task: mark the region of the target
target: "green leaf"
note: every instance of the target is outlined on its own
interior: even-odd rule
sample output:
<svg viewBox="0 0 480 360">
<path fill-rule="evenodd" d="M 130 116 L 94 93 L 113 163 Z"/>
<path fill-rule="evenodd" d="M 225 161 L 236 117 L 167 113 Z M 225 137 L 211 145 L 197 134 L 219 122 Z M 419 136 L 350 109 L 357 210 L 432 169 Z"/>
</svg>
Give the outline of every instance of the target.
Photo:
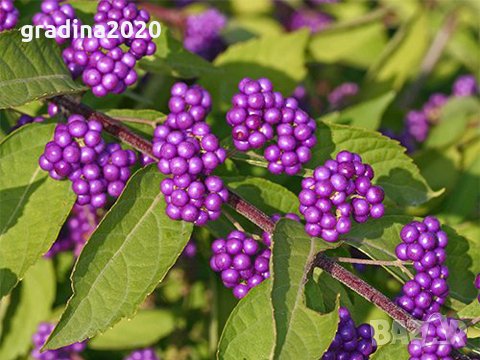
<svg viewBox="0 0 480 360">
<path fill-rule="evenodd" d="M 0 109 L 21 105 L 34 100 L 46 98 L 58 95 L 75 93 L 86 89 L 74 82 L 61 57 L 59 48 L 53 39 L 40 38 L 34 39 L 30 42 L 23 42 L 20 31 L 7 31 L 0 33 L 0 49 L 2 49 L 2 56 L 0 60 Z"/>
<path fill-rule="evenodd" d="M 333 122 L 340 124 L 348 124 L 354 126 L 365 128 L 371 130 L 375 130 L 379 128 L 383 115 L 385 111 L 395 97 L 395 93 L 393 90 L 375 98 L 367 100 L 353 106 L 349 107 L 334 115 Z"/>
<path fill-rule="evenodd" d="M 154 165 L 140 170 L 130 179 L 124 192 L 106 215 L 83 250 L 77 262 L 72 276 L 73 294 L 58 324 L 46 345 L 48 349 L 56 348 L 95 336 L 98 332 L 103 332 L 125 317 L 131 317 L 149 293 L 151 293 L 173 265 L 189 239 L 193 228 L 192 224 L 179 221 L 173 221 L 166 215 L 164 198 L 159 189 L 159 185 L 163 178 Z"/>
<path fill-rule="evenodd" d="M 322 315 L 306 307 L 304 291 L 307 274 L 317 253 L 335 246 L 320 239 L 307 237 L 302 225 L 292 220 L 282 219 L 277 224 L 273 233 L 272 274 L 273 285 L 271 294 L 276 334 L 274 359 L 291 359 L 295 358 L 310 359 L 319 359 L 326 350 L 334 337 L 338 326 L 338 307 L 330 313 Z"/>
<path fill-rule="evenodd" d="M 53 267 L 51 261 L 44 260 L 40 260 L 28 270 L 23 281 L 19 287 L 12 293 L 12 297 L 5 322 L 8 330 L 7 334 L 2 334 L 0 341 L 0 358 L 3 360 L 13 360 L 25 355 L 31 347 L 32 340 L 32 336 L 36 331 L 39 323 L 48 319 L 55 296 L 55 277 Z"/>
<path fill-rule="evenodd" d="M 480 112 L 480 102 L 474 97 L 455 97 L 448 101 L 441 109 L 439 124 L 433 127 L 425 143 L 426 147 L 431 147 L 438 148 L 447 146 L 456 142 L 460 139 L 466 130 L 472 116 L 477 116 Z"/>
<path fill-rule="evenodd" d="M 463 303 L 468 303 L 475 298 L 476 292 L 472 285 L 474 280 L 475 262 L 474 260 L 480 258 L 480 241 L 469 241 L 464 237 L 459 234 L 449 226 L 442 225 L 442 229 L 447 233 L 449 240 L 447 248 L 447 257 L 446 264 L 450 271 L 450 275 L 448 279 L 448 283 L 450 287 L 450 294 L 453 299 L 452 307 L 457 308 Z M 352 227 L 352 231 L 348 235 L 348 243 L 357 248 L 367 255 L 372 259 L 392 261 L 397 259 L 395 253 L 395 247 L 401 243 L 400 234 L 402 227 L 413 220 L 412 217 L 400 215 L 387 215 L 380 219 L 374 219 L 362 224 L 356 224 Z M 384 268 L 403 282 L 409 278 L 397 267 L 386 267 Z"/>
<path fill-rule="evenodd" d="M 163 26 L 161 34 L 158 38 L 154 39 L 157 49 L 154 55 L 147 57 L 139 62 L 140 67 L 148 71 L 155 73 L 172 75 L 172 76 L 186 79 L 198 77 L 205 74 L 215 74 L 216 70 L 211 63 L 205 60 L 199 56 L 186 50 L 180 42 L 172 36 L 167 28 Z"/>
<path fill-rule="evenodd" d="M 287 34 L 266 36 L 230 46 L 227 50 L 216 58 L 215 64 L 217 71 L 213 73 L 206 73 L 200 78 L 200 82 L 210 91 L 212 98 L 223 105 L 222 109 L 226 109 L 230 103 L 230 99 L 237 90 L 238 82 L 245 77 L 255 78 L 266 77 L 271 80 L 276 90 L 286 95 L 291 94 L 296 86 L 306 76 L 305 57 L 305 49 L 309 36 L 308 31 L 303 30 Z"/>
<path fill-rule="evenodd" d="M 226 29 L 222 31 L 222 38 L 226 40 L 229 44 L 241 41 L 246 41 L 258 36 L 269 35 L 274 35 L 281 34 L 283 30 L 282 26 L 275 20 L 267 16 L 260 16 L 256 17 L 248 16 L 237 18 L 235 18 L 229 21 Z"/>
<path fill-rule="evenodd" d="M 262 178 L 249 177 L 239 180 L 237 177 L 232 180 L 226 178 L 226 183 L 233 191 L 254 205 L 267 212 L 272 214 L 276 212 L 287 213 L 298 213 L 298 200 L 297 196 L 283 186 Z"/>
<path fill-rule="evenodd" d="M 476 299 L 475 299 L 468 305 L 459 311 L 457 315 L 460 318 L 464 318 L 473 319 L 478 317 L 480 313 L 480 302 Z"/>
<path fill-rule="evenodd" d="M 43 152 L 45 144 L 52 138 L 55 124 L 40 124 L 36 123 L 24 126 L 8 136 L 0 145 L 0 207 L 2 214 L 0 218 L 0 298 L 9 293 L 26 272 L 50 247 L 57 237 L 59 232 L 73 205 L 75 197 L 68 181 L 57 181 L 52 179 L 38 166 L 38 159 Z"/>
<path fill-rule="evenodd" d="M 381 19 L 385 11 L 377 11 L 362 17 L 336 24 L 314 35 L 309 44 L 309 50 L 314 60 L 322 63 L 335 64 L 339 63 L 360 68 L 366 68 L 379 57 L 387 41 L 386 31 Z"/>
<path fill-rule="evenodd" d="M 274 337 L 274 329 L 272 307 L 270 299 L 271 287 L 271 280 L 266 280 L 251 290 L 245 298 L 241 299 L 230 315 L 226 323 L 219 341 L 217 356 L 218 359 L 226 360 L 231 359 L 269 359 L 273 355 Z"/>
<path fill-rule="evenodd" d="M 420 174 L 419 170 L 410 157 L 405 154 L 405 149 L 395 141 L 376 132 L 358 128 L 340 125 L 319 123 L 317 130 L 318 143 L 313 150 L 313 158 L 306 167 L 311 170 L 343 150 L 355 152 L 361 155 L 364 162 L 369 164 L 373 167 L 375 174 L 374 182 L 383 187 L 387 196 L 401 205 L 419 205 L 442 193 L 443 191 L 434 192 Z"/>
<path fill-rule="evenodd" d="M 371 357 L 372 360 L 388 360 L 409 359 L 409 354 L 407 348 L 407 344 L 400 342 L 398 343 L 394 343 L 385 345 L 379 348 Z"/>
<path fill-rule="evenodd" d="M 409 78 L 418 72 L 418 67 L 429 45 L 430 40 L 429 25 L 427 16 L 425 12 L 421 12 L 414 15 L 409 22 L 405 23 L 395 34 L 378 59 L 371 67 L 368 74 L 369 80 L 378 83 L 391 83 L 395 89 L 399 89 Z"/>
<path fill-rule="evenodd" d="M 112 328 L 108 330 L 103 334 L 97 336 L 89 341 L 89 347 L 98 350 L 117 350 L 141 348 L 153 345 L 161 339 L 171 334 L 175 327 L 175 320 L 174 316 L 171 312 L 164 310 L 141 310 L 131 319 L 123 319 Z"/>
</svg>

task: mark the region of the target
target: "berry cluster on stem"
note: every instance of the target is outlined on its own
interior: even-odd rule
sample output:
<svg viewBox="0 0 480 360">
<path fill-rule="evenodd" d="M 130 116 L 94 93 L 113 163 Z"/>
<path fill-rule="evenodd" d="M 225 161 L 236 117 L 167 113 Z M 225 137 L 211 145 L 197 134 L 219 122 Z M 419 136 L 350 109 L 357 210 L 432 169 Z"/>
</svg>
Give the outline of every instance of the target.
<svg viewBox="0 0 480 360">
<path fill-rule="evenodd" d="M 361 324 L 357 328 L 347 308 L 340 307 L 338 312 L 340 320 L 336 334 L 332 342 L 326 352 L 322 355 L 322 360 L 364 360 L 369 359 L 370 355 L 376 351 L 377 347 L 376 341 L 373 337 L 374 333 L 373 327 L 368 324 Z"/>
<path fill-rule="evenodd" d="M 375 175 L 371 166 L 363 163 L 361 157 L 357 154 L 346 151 L 342 151 L 337 154 L 336 160 L 327 160 L 323 166 L 319 166 L 314 170 L 313 177 L 307 177 L 302 180 L 302 190 L 299 194 L 300 212 L 304 215 L 306 223 L 305 230 L 309 235 L 319 237 L 329 242 L 337 242 L 340 236 L 350 232 L 352 219 L 359 223 L 367 221 L 369 217 L 376 218 L 382 217 L 384 213 L 384 207 L 382 203 L 384 197 L 384 193 L 381 187 L 372 185 L 371 181 Z"/>
<path fill-rule="evenodd" d="M 0 32 L 6 30 L 13 29 L 16 25 L 18 21 L 19 17 L 19 12 L 14 5 L 13 0 L 0 0 Z"/>
<path fill-rule="evenodd" d="M 448 243 L 448 238 L 446 233 L 441 230 L 439 220 L 432 216 L 428 216 L 421 222 L 414 221 L 408 224 L 403 227 L 400 234 L 402 241 L 396 248 L 396 254 L 399 259 L 403 261 L 413 261 L 414 268 L 417 272 L 414 278 L 405 283 L 402 289 L 402 296 L 397 299 L 398 304 L 418 319 L 425 319 L 430 315 L 439 312 L 441 305 L 443 305 L 449 292 L 449 288 L 447 282 L 448 274 L 448 268 L 444 265 L 446 258 L 446 253 L 445 249 Z"/>
<path fill-rule="evenodd" d="M 317 139 L 315 135 L 316 123 L 306 112 L 299 108 L 297 99 L 291 97 L 284 99 L 281 93 L 273 91 L 272 83 L 266 77 L 255 80 L 246 77 L 240 81 L 238 88 L 241 91 L 232 97 L 232 107 L 227 114 L 227 122 L 232 128 L 233 145 L 240 151 L 263 148 L 268 142 L 269 144 L 264 151 L 264 158 L 269 162 L 268 169 L 272 174 L 282 174 L 295 175 L 302 169 L 302 165 L 311 160 L 311 150 L 316 143 Z"/>
<path fill-rule="evenodd" d="M 219 140 L 211 131 L 210 126 L 204 121 L 211 108 L 211 101 L 210 94 L 199 86 L 195 85 L 190 87 L 183 83 L 176 83 L 172 88 L 169 103 L 170 112 L 164 124 L 157 126 L 154 132 L 152 152 L 159 161 L 157 165 L 160 172 L 171 177 L 163 180 L 160 187 L 167 203 L 166 212 L 171 219 L 192 222 L 200 226 L 218 218 L 221 213 L 221 205 L 228 200 L 228 192 L 220 178 L 211 174 L 226 158 L 226 150 L 220 146 Z"/>
</svg>

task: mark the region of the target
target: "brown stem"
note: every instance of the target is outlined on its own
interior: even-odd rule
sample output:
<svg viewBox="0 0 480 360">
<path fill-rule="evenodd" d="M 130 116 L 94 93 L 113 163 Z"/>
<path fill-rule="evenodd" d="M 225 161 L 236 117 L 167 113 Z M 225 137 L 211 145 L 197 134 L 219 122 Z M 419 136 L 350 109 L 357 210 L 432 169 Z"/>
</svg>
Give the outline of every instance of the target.
<svg viewBox="0 0 480 360">
<path fill-rule="evenodd" d="M 387 313 L 409 331 L 414 331 L 418 329 L 419 321 L 415 319 L 408 313 L 398 306 L 379 291 L 362 280 L 355 275 L 344 268 L 332 259 L 321 253 L 319 253 L 312 265 L 320 268 L 329 273 L 333 277 Z M 96 120 L 102 123 L 105 130 L 119 139 L 141 152 L 157 160 L 152 151 L 152 143 L 131 131 L 116 120 L 100 112 L 94 110 L 83 104 L 77 102 L 66 96 L 59 96 L 50 100 L 71 113 L 76 113 L 82 115 L 88 120 Z M 264 213 L 253 205 L 243 199 L 236 194 L 230 191 L 228 205 L 263 230 L 269 233 L 273 232 L 275 224 L 268 215 Z M 454 357 L 457 359 L 469 359 L 469 357 Z"/>
</svg>

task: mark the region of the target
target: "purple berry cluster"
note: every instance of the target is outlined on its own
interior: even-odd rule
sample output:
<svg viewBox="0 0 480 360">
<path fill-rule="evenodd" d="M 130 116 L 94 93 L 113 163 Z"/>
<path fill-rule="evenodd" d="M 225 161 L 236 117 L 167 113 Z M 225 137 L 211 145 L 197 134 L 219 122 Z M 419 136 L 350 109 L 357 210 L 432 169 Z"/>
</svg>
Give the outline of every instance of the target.
<svg viewBox="0 0 480 360">
<path fill-rule="evenodd" d="M 87 205 L 86 206 L 74 205 L 71 213 L 60 233 L 59 237 L 46 254 L 45 257 L 50 258 L 61 252 L 69 251 L 73 251 L 74 256 L 78 257 L 85 244 L 98 225 L 100 218 L 97 213 L 97 210 L 91 206 Z"/>
<path fill-rule="evenodd" d="M 235 230 L 230 233 L 226 239 L 221 238 L 214 241 L 211 246 L 212 252 L 212 256 L 210 260 L 210 266 L 213 271 L 221 273 L 221 278 L 224 285 L 228 288 L 233 288 L 233 294 L 236 298 L 241 299 L 248 293 L 250 289 L 256 286 L 270 276 L 269 267 L 269 262 L 271 254 L 270 249 L 266 248 L 262 249 L 261 244 L 241 231 Z"/>
<path fill-rule="evenodd" d="M 269 79 L 263 78 L 256 80 L 245 78 L 238 83 L 240 92 L 232 97 L 232 107 L 227 114 L 227 123 L 233 127 L 232 134 L 234 146 L 240 151 L 245 151 L 262 148 L 268 142 L 272 142 L 264 149 L 264 157 L 269 162 L 268 167 L 269 171 L 274 174 L 285 173 L 289 175 L 293 175 L 299 172 L 304 164 L 311 159 L 311 148 L 317 143 L 315 134 L 316 124 L 312 118 L 298 106 L 298 102 L 294 97 L 285 98 L 278 92 L 274 92 L 272 84 Z"/>
<path fill-rule="evenodd" d="M 272 234 L 271 234 L 267 232 L 263 232 L 262 235 L 262 240 L 263 242 L 267 247 L 271 248 L 272 242 Z M 283 216 L 283 217 L 295 221 L 300 222 L 301 220 L 299 216 L 293 213 L 288 213 Z M 271 216 L 272 221 L 275 223 L 279 221 L 282 217 L 281 215 L 279 214 L 275 214 Z"/>
<path fill-rule="evenodd" d="M 165 197 L 167 205 L 166 211 L 168 216 L 175 220 L 182 220 L 195 223 L 200 226 L 211 220 L 217 219 L 221 213 L 221 206 L 228 198 L 228 193 L 221 179 L 210 174 L 226 160 L 226 151 L 221 147 L 218 139 L 212 132 L 205 119 L 211 107 L 211 99 L 209 93 L 198 85 L 188 86 L 183 83 L 176 83 L 171 90 L 172 97 L 169 102 L 170 113 L 167 118 L 165 123 L 155 128 L 152 153 L 159 159 L 158 166 L 159 171 L 166 175 L 171 175 L 171 178 L 164 179 L 161 184 L 161 190 Z"/>
<path fill-rule="evenodd" d="M 0 32 L 6 30 L 13 29 L 16 25 L 18 21 L 19 17 L 19 11 L 15 7 L 12 0 L 0 0 Z"/>
<path fill-rule="evenodd" d="M 448 238 L 446 233 L 441 230 L 440 223 L 434 216 L 427 216 L 422 222 L 414 221 L 404 226 L 401 231 L 400 235 L 402 242 L 396 248 L 396 254 L 399 259 L 403 261 L 413 261 L 413 266 L 417 272 L 414 278 L 405 283 L 402 289 L 402 295 L 396 300 L 399 305 L 418 319 L 425 319 L 430 315 L 439 312 L 441 305 L 443 305 L 449 292 L 447 280 L 449 274 L 448 269 L 444 264 L 446 259 L 446 247 L 448 243 Z"/>
<path fill-rule="evenodd" d="M 384 207 L 382 203 L 384 196 L 382 188 L 371 183 L 374 176 L 374 172 L 371 166 L 363 163 L 361 157 L 357 154 L 346 151 L 342 151 L 337 154 L 336 160 L 327 160 L 324 165 L 316 168 L 312 177 L 308 177 L 302 180 L 302 190 L 299 194 L 300 205 L 299 210 L 304 215 L 306 223 L 305 230 L 310 236 L 320 237 L 329 242 L 336 242 L 340 235 L 348 233 L 351 228 L 351 215 L 356 222 L 361 223 L 367 221 L 369 217 L 378 218 L 384 216 Z"/>
<path fill-rule="evenodd" d="M 350 82 L 346 82 L 341 84 L 332 90 L 328 95 L 327 99 L 331 108 L 336 109 L 343 107 L 347 103 L 348 99 L 358 94 L 359 89 L 358 84 Z"/>
<path fill-rule="evenodd" d="M 43 0 L 41 3 L 41 12 L 35 14 L 32 20 L 34 26 L 55 26 L 58 30 L 59 27 L 67 24 L 67 20 L 70 20 L 70 34 L 73 27 L 73 22 L 76 18 L 75 9 L 69 4 L 60 4 L 65 0 Z M 55 39 L 58 44 L 65 44 L 69 39 L 62 37 L 57 36 Z M 77 24 L 80 25 L 80 24 L 77 18 Z"/>
<path fill-rule="evenodd" d="M 134 27 L 134 34 L 131 38 L 125 39 L 118 33 L 118 38 L 106 37 L 102 38 L 90 37 L 73 39 L 72 45 L 63 50 L 63 58 L 74 78 L 81 75 L 84 83 L 91 88 L 94 95 L 98 97 L 103 97 L 109 93 L 120 94 L 129 86 L 134 84 L 137 80 L 138 76 L 134 68 L 138 60 L 145 56 L 155 54 L 156 46 L 147 30 L 140 31 L 140 25 Z M 145 10 L 140 10 L 133 0 L 103 0 L 98 3 L 97 12 L 94 17 L 95 25 L 103 27 L 107 31 L 111 31 L 108 22 L 113 21 L 120 25 L 127 21 L 133 24 L 138 21 L 147 23 L 150 19 L 149 13 Z"/>
<path fill-rule="evenodd" d="M 103 208 L 107 202 L 107 194 L 115 198 L 119 196 L 131 174 L 130 167 L 136 163 L 136 154 L 131 150 L 123 150 L 119 144 L 113 143 L 107 145 L 101 137 L 102 124 L 95 120 L 87 121 L 82 115 L 74 114 L 68 118 L 68 124 L 57 124 L 53 140 L 46 144 L 45 149 L 39 160 L 40 167 L 49 173 L 51 177 L 57 180 L 62 180 L 67 178 L 72 181 L 72 188 L 77 195 L 77 205 L 84 205 L 89 204 L 95 208 Z"/>
<path fill-rule="evenodd" d="M 441 314 L 437 313 L 428 317 L 421 327 L 421 338 L 412 339 L 408 346 L 408 351 L 410 356 L 409 360 L 435 360 L 439 359 L 446 360 L 451 360 L 453 351 L 461 348 L 465 346 L 467 342 L 467 337 L 464 331 L 461 329 L 457 320 L 450 318 L 444 318 Z"/>
<path fill-rule="evenodd" d="M 315 10 L 304 9 L 300 9 L 292 13 L 288 21 L 287 27 L 289 31 L 294 31 L 305 28 L 309 29 L 312 34 L 318 33 L 319 32 L 330 26 L 333 20 L 330 16 L 322 12 Z"/>
<path fill-rule="evenodd" d="M 428 136 L 430 127 L 438 122 L 442 107 L 453 97 L 461 97 L 472 96 L 478 93 L 478 85 L 475 79 L 472 75 L 462 75 L 454 83 L 452 89 L 452 94 L 450 97 L 440 93 L 436 93 L 430 96 L 430 97 L 420 110 L 413 110 L 407 113 L 405 120 L 405 133 L 414 140 L 419 143 L 424 142 Z"/>
<path fill-rule="evenodd" d="M 370 355 L 376 351 L 377 347 L 376 341 L 373 337 L 374 333 L 373 327 L 368 324 L 361 324 L 357 328 L 347 308 L 341 307 L 339 310 L 339 316 L 340 320 L 335 337 L 328 349 L 322 356 L 322 360 L 338 360 L 342 359 L 363 360 L 369 359 Z"/>
<path fill-rule="evenodd" d="M 188 16 L 186 23 L 185 37 L 183 43 L 186 49 L 203 57 L 208 60 L 213 60 L 220 52 L 224 50 L 225 45 L 221 37 L 220 33 L 226 25 L 227 21 L 226 17 L 216 9 L 210 9 L 201 13 Z"/>
<path fill-rule="evenodd" d="M 474 284 L 476 288 L 480 291 L 480 272 L 478 275 L 477 273 Z M 477 299 L 480 303 L 480 293 L 477 298 Z"/>
<path fill-rule="evenodd" d="M 41 349 L 45 343 L 55 327 L 55 325 L 51 323 L 45 323 L 45 322 L 38 325 L 37 332 L 33 335 L 32 339 L 34 347 L 31 354 L 34 359 L 43 360 L 70 360 L 74 354 L 82 352 L 86 347 L 86 341 L 75 343 L 71 345 L 54 350 L 41 351 Z"/>
<path fill-rule="evenodd" d="M 123 359 L 126 360 L 159 360 L 155 352 L 152 348 L 146 348 L 144 349 L 136 350 L 132 352 L 127 356 Z"/>
</svg>

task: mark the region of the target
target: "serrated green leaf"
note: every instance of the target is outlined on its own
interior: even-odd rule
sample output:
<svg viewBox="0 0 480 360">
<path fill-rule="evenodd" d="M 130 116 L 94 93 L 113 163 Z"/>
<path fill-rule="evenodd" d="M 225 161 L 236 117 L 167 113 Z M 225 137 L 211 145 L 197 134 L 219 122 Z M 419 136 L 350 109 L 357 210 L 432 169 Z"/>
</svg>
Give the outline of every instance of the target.
<svg viewBox="0 0 480 360">
<path fill-rule="evenodd" d="M 186 50 L 180 42 L 172 36 L 167 28 L 162 26 L 161 34 L 158 38 L 154 39 L 157 49 L 154 55 L 145 58 L 139 62 L 140 67 L 150 72 L 162 74 L 168 74 L 175 77 L 186 78 L 194 78 L 206 74 L 216 73 L 216 70 L 211 63 L 205 60 L 199 56 Z"/>
<path fill-rule="evenodd" d="M 175 317 L 171 312 L 164 310 L 141 310 L 131 319 L 123 319 L 112 328 L 101 334 L 89 341 L 89 347 L 98 350 L 117 350 L 141 348 L 153 345 L 162 338 L 170 334 L 175 329 Z"/>
<path fill-rule="evenodd" d="M 401 88 L 405 82 L 412 76 L 418 72 L 418 67 L 428 47 L 430 39 L 428 18 L 425 12 L 417 13 L 397 31 L 376 62 L 371 67 L 368 74 L 369 80 L 378 83 L 382 83 L 391 82 L 395 89 Z"/>
<path fill-rule="evenodd" d="M 190 237 L 193 228 L 192 224 L 179 221 L 173 221 L 166 215 L 164 198 L 159 189 L 159 185 L 164 176 L 159 173 L 154 165 L 138 171 L 130 180 L 121 196 L 105 216 L 83 250 L 75 266 L 72 278 L 74 292 L 58 324 L 46 345 L 50 349 L 56 348 L 92 337 L 99 333 L 105 331 L 123 318 L 132 316 L 138 307 L 164 277 L 182 251 Z"/>
<path fill-rule="evenodd" d="M 272 268 L 272 279 L 273 283 L 271 295 L 276 335 L 274 359 L 290 359 L 294 358 L 311 359 L 318 359 L 325 352 L 335 335 L 338 324 L 338 306 L 330 313 L 322 315 L 306 307 L 304 291 L 307 274 L 317 253 L 336 246 L 320 239 L 307 236 L 301 224 L 289 219 L 282 219 L 276 224 L 273 236 Z"/>
<path fill-rule="evenodd" d="M 409 359 L 409 354 L 407 348 L 407 344 L 402 343 L 389 344 L 385 345 L 379 348 L 371 357 L 372 360 L 388 360 Z"/>
<path fill-rule="evenodd" d="M 32 336 L 36 331 L 39 323 L 48 319 L 55 296 L 55 277 L 53 267 L 51 261 L 45 260 L 40 260 L 28 270 L 22 283 L 13 293 L 7 319 L 5 319 L 7 332 L 0 337 L 0 359 L 5 360 L 13 360 L 25 355 L 31 347 L 32 340 Z"/>
<path fill-rule="evenodd" d="M 305 57 L 305 49 L 309 36 L 308 31 L 304 30 L 285 35 L 278 35 L 266 36 L 230 46 L 225 52 L 218 56 L 214 63 L 217 71 L 213 73 L 207 73 L 200 77 L 200 81 L 210 92 L 213 98 L 223 105 L 222 109 L 226 109 L 234 93 L 238 91 L 237 87 L 240 80 L 245 77 L 255 78 L 266 77 L 271 80 L 276 90 L 286 95 L 291 94 L 296 86 L 306 76 Z"/>
<path fill-rule="evenodd" d="M 217 356 L 218 359 L 268 359 L 272 357 L 274 342 L 274 333 L 273 312 L 270 299 L 271 287 L 271 281 L 268 279 L 249 291 L 247 296 L 241 299 L 230 315 L 226 323 L 219 341 Z"/>
<path fill-rule="evenodd" d="M 276 212 L 287 213 L 298 213 L 298 200 L 297 196 L 283 186 L 262 178 L 248 177 L 249 178 L 240 179 L 236 178 L 233 180 L 225 179 L 228 186 L 230 188 L 236 193 L 254 205 L 267 212 L 272 214 Z"/>
<path fill-rule="evenodd" d="M 8 136 L 0 145 L 0 206 L 1 210 L 0 223 L 0 298 L 7 294 L 25 274 L 29 267 L 33 265 L 50 247 L 55 240 L 74 203 L 74 194 L 70 189 L 69 181 L 57 181 L 52 179 L 38 166 L 38 159 L 43 152 L 45 144 L 52 138 L 55 124 L 40 124 L 36 123 L 24 126 Z"/>
<path fill-rule="evenodd" d="M 405 149 L 395 141 L 376 132 L 358 128 L 334 124 L 330 125 L 319 123 L 317 130 L 318 143 L 313 150 L 312 159 L 307 165 L 307 169 L 313 169 L 342 150 L 347 150 L 360 154 L 364 162 L 370 164 L 374 170 L 375 174 L 374 182 L 383 187 L 387 196 L 401 205 L 419 205 L 442 193 L 443 191 L 434 192 L 420 174 L 419 170 L 410 157 L 405 154 Z"/>
<path fill-rule="evenodd" d="M 367 68 L 374 61 L 378 58 L 387 42 L 386 30 L 381 20 L 384 11 L 378 11 L 360 18 L 338 23 L 314 35 L 309 44 L 309 51 L 312 55 L 313 59 L 319 62 L 331 64 L 335 64 L 339 63 L 361 68 Z"/>
<path fill-rule="evenodd" d="M 22 34 L 18 31 L 14 30 L 0 33 L 0 109 L 21 105 L 34 100 L 46 98 L 58 95 L 75 93 L 86 89 L 73 81 L 61 57 L 59 48 L 53 39 L 36 38 L 29 42 L 22 42 Z"/>
<path fill-rule="evenodd" d="M 371 130 L 377 130 L 379 127 L 384 113 L 386 109 L 395 97 L 395 92 L 391 91 L 374 98 L 367 100 L 343 110 L 334 116 L 333 122 L 341 124 L 348 124 L 353 126 L 365 128 Z"/>
<path fill-rule="evenodd" d="M 480 241 L 469 241 L 464 237 L 459 234 L 449 226 L 442 225 L 442 229 L 447 233 L 449 240 L 447 248 L 447 257 L 446 264 L 450 271 L 450 275 L 448 279 L 448 283 L 450 287 L 450 294 L 453 299 L 452 307 L 456 309 L 463 307 L 461 304 L 469 303 L 475 296 L 475 291 L 472 285 L 474 278 L 474 260 L 480 258 Z M 400 215 L 387 215 L 380 219 L 374 219 L 362 224 L 355 224 L 348 236 L 347 243 L 357 248 L 373 259 L 392 261 L 397 260 L 395 253 L 395 247 L 401 243 L 400 232 L 403 226 L 412 221 L 412 217 Z M 385 269 L 402 281 L 408 280 L 407 275 L 402 272 L 398 267 L 389 266 Z"/>
</svg>

